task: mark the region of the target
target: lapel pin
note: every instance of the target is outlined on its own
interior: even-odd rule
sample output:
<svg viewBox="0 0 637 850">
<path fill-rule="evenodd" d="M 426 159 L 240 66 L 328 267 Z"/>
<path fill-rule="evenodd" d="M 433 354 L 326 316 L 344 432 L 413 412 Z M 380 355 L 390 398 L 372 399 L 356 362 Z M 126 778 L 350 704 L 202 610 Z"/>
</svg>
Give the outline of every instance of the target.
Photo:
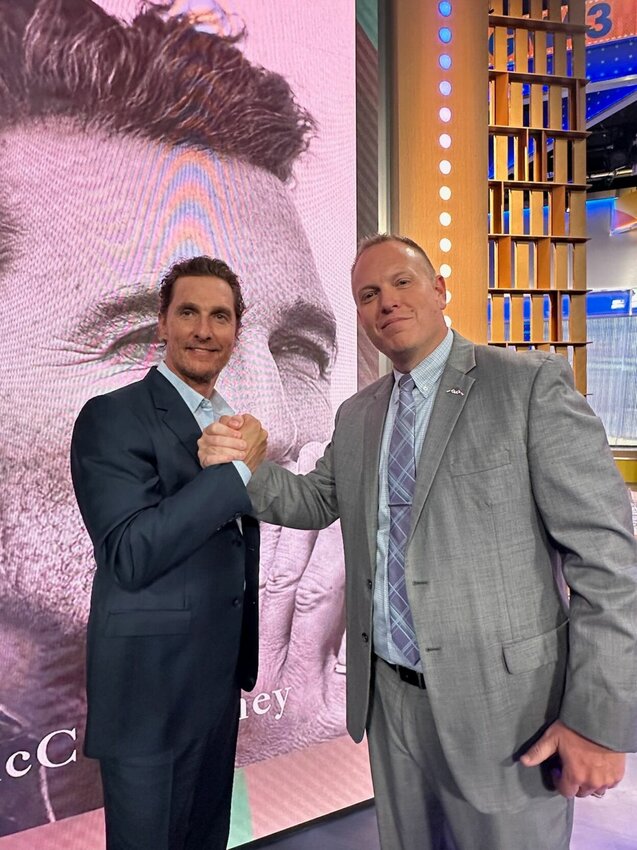
<svg viewBox="0 0 637 850">
<path fill-rule="evenodd" d="M 458 387 L 454 387 L 447 390 L 446 389 L 446 393 L 456 395 L 464 396 L 464 392 L 459 388 Z"/>
</svg>

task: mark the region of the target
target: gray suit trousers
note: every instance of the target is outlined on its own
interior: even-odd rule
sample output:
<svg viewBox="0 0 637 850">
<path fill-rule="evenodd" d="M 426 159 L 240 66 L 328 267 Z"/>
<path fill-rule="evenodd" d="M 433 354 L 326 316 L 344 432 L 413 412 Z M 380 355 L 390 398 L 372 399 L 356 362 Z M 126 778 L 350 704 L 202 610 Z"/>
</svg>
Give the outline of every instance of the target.
<svg viewBox="0 0 637 850">
<path fill-rule="evenodd" d="M 486 814 L 477 810 L 463 798 L 446 762 L 436 730 L 427 692 L 400 680 L 397 673 L 382 660 L 376 659 L 371 698 L 371 707 L 367 730 L 382 850 L 541 850 L 568 850 L 573 820 L 573 800 L 567 800 L 555 793 L 531 800 L 522 811 Z"/>
</svg>

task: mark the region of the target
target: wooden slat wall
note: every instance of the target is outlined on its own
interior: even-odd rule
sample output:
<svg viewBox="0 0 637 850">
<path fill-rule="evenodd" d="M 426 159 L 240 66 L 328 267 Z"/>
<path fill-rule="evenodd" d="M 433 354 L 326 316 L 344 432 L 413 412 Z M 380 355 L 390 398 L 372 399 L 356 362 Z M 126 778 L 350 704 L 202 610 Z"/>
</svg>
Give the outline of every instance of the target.
<svg viewBox="0 0 637 850">
<path fill-rule="evenodd" d="M 568 356 L 574 368 L 577 388 L 586 393 L 586 201 L 585 62 L 585 0 L 530 0 L 530 14 L 523 17 L 521 0 L 492 0 L 489 25 L 492 42 L 489 77 L 490 148 L 493 158 L 489 197 L 489 237 L 497 246 L 490 253 L 491 344 L 528 350 L 536 347 Z M 530 304 L 530 323 L 523 322 L 524 303 Z M 562 319 L 562 300 L 568 300 L 568 319 Z"/>
</svg>

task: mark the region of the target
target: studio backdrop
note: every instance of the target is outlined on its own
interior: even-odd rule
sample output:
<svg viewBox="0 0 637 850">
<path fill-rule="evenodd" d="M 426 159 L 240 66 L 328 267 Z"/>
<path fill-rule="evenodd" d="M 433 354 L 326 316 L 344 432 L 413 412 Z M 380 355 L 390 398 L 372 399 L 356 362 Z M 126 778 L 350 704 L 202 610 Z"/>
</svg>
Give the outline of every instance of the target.
<svg viewBox="0 0 637 850">
<path fill-rule="evenodd" d="M 81 755 L 85 722 L 84 637 L 93 567 L 91 546 L 74 501 L 68 461 L 72 422 L 87 399 L 141 378 L 163 356 L 156 339 L 157 289 L 161 274 L 177 259 L 204 253 L 224 259 L 242 279 L 248 309 L 237 348 L 217 387 L 237 411 L 256 414 L 270 433 L 270 458 L 295 470 L 310 470 L 330 436 L 336 406 L 357 389 L 356 315 L 349 288 L 349 268 L 356 248 L 355 0 L 223 0 L 178 0 L 171 5 L 115 0 L 0 0 L 0 310 L 0 829 L 0 848 L 91 850 L 103 847 L 97 764 Z M 317 534 L 262 526 L 260 675 L 254 692 L 243 695 L 232 828 L 234 846 L 368 798 L 371 794 L 365 748 L 351 743 L 344 732 L 345 656 L 343 559 L 338 524 Z"/>
</svg>

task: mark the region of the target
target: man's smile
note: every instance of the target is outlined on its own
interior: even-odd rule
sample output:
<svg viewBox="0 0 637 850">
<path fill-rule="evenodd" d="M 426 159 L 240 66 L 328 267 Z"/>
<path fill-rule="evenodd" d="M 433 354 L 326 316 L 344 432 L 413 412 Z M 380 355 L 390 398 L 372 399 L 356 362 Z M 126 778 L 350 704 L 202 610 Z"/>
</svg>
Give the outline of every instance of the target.
<svg viewBox="0 0 637 850">
<path fill-rule="evenodd" d="M 212 348 L 201 346 L 187 346 L 185 350 L 192 351 L 202 353 L 217 353 L 220 349 L 216 347 Z"/>
<path fill-rule="evenodd" d="M 411 316 L 392 316 L 383 322 L 380 327 L 382 332 L 389 327 L 398 323 L 401 323 L 408 320 L 412 318 Z"/>
</svg>

